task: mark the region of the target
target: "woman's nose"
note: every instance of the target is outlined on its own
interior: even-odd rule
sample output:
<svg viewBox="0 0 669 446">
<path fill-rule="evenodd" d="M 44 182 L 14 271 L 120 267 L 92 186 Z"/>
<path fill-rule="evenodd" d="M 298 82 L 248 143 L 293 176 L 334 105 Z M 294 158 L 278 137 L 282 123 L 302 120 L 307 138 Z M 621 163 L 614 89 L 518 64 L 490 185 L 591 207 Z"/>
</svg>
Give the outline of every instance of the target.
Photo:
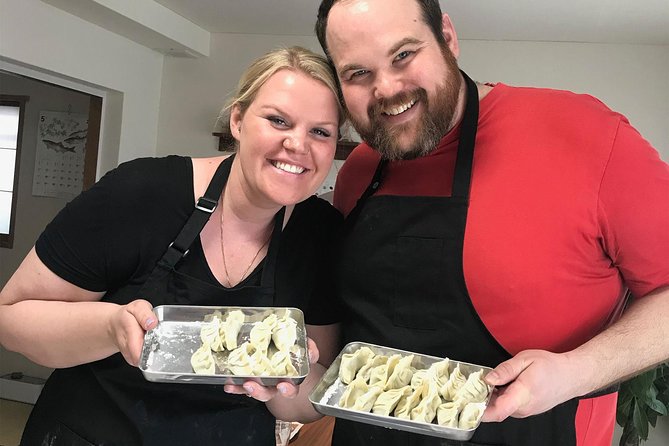
<svg viewBox="0 0 669 446">
<path fill-rule="evenodd" d="M 308 153 L 308 149 L 307 145 L 303 139 L 296 135 L 290 135 L 285 138 L 283 142 L 284 148 L 291 151 L 304 154 Z"/>
</svg>

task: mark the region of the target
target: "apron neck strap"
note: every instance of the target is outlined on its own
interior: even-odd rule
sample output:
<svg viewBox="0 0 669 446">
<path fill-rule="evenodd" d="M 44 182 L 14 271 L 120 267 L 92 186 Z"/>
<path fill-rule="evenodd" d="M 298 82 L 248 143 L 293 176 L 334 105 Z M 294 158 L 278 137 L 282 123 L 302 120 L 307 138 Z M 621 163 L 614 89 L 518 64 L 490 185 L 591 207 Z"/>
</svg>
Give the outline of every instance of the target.
<svg viewBox="0 0 669 446">
<path fill-rule="evenodd" d="M 474 81 L 463 71 L 461 72 L 467 86 L 467 95 L 466 104 L 461 124 L 454 178 L 452 193 L 453 197 L 469 198 L 474 150 L 478 124 L 479 110 L 479 103 L 478 90 Z"/>
<path fill-rule="evenodd" d="M 173 242 L 168 247 L 159 264 L 169 268 L 173 268 L 181 258 L 187 255 L 190 247 L 195 239 L 199 234 L 217 207 L 218 201 L 229 176 L 234 157 L 234 154 L 221 162 L 212 178 L 204 195 L 198 199 L 193 212 Z"/>
</svg>

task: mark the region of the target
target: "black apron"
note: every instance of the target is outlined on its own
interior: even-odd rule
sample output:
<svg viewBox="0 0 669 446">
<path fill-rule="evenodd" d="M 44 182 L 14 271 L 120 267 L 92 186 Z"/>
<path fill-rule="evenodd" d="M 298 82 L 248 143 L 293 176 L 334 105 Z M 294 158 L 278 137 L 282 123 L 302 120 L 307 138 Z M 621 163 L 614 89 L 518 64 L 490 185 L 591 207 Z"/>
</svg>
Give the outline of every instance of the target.
<svg viewBox="0 0 669 446">
<path fill-rule="evenodd" d="M 225 394 L 222 385 L 155 383 L 146 381 L 138 369 L 127 364 L 120 353 L 100 361 L 72 368 L 56 370 L 48 380 L 26 426 L 21 446 L 76 446 L 105 445 L 132 446 L 136 445 L 157 446 L 204 446 L 275 445 L 275 420 L 263 403 L 242 395 Z M 127 287 L 105 294 L 104 301 L 125 304 L 140 297 L 149 300 L 153 305 L 274 306 L 274 274 L 285 208 L 277 213 L 267 255 L 263 261 L 260 286 L 246 285 L 257 281 L 257 270 L 240 285 L 229 289 L 211 284 L 179 272 L 175 267 L 188 251 L 213 212 L 230 172 L 233 156 L 219 166 L 204 196 L 199 199 L 193 213 L 141 287 Z"/>
<path fill-rule="evenodd" d="M 479 317 L 468 294 L 463 271 L 463 247 L 468 207 L 473 157 L 478 119 L 478 92 L 475 83 L 463 72 L 467 87 L 467 102 L 462 122 L 451 197 L 373 195 L 382 182 L 386 161 L 381 160 L 371 182 L 346 220 L 346 232 L 337 270 L 337 280 L 347 313 L 342 330 L 345 342 L 362 341 L 492 367 L 512 357 L 492 336 Z M 510 418 L 502 423 L 481 423 L 469 445 L 538 446 L 567 446 L 576 444 L 574 420 L 578 402 L 573 399 L 543 414 L 523 419 Z M 345 420 L 337 419 L 332 444 L 347 446 L 376 444 L 416 446 L 463 444 L 435 437 L 424 436 Z"/>
</svg>

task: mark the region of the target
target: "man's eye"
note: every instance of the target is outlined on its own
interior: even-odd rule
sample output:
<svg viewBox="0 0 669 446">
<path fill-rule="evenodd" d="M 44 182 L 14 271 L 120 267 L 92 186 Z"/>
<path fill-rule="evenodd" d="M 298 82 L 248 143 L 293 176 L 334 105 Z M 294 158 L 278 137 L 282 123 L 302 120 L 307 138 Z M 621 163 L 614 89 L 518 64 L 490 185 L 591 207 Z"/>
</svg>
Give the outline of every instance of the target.
<svg viewBox="0 0 669 446">
<path fill-rule="evenodd" d="M 395 59 L 398 60 L 402 60 L 410 56 L 413 52 L 411 51 L 403 51 L 398 54 L 397 55 Z"/>
<path fill-rule="evenodd" d="M 349 78 L 352 79 L 358 77 L 360 77 L 368 73 L 368 71 L 366 70 L 357 70 L 351 73 Z"/>
</svg>

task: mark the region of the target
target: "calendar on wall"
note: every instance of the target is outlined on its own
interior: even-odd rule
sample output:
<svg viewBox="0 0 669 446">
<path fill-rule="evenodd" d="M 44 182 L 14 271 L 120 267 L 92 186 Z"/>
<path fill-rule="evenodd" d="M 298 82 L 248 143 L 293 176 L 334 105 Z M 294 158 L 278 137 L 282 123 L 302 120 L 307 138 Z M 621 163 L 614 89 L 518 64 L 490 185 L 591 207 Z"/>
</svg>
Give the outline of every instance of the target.
<svg viewBox="0 0 669 446">
<path fill-rule="evenodd" d="M 75 197 L 82 191 L 83 183 L 85 147 L 88 129 L 88 115 L 75 113 L 42 111 L 40 115 L 38 125 L 36 155 L 32 194 L 36 196 L 43 196 L 70 199 Z"/>
</svg>

